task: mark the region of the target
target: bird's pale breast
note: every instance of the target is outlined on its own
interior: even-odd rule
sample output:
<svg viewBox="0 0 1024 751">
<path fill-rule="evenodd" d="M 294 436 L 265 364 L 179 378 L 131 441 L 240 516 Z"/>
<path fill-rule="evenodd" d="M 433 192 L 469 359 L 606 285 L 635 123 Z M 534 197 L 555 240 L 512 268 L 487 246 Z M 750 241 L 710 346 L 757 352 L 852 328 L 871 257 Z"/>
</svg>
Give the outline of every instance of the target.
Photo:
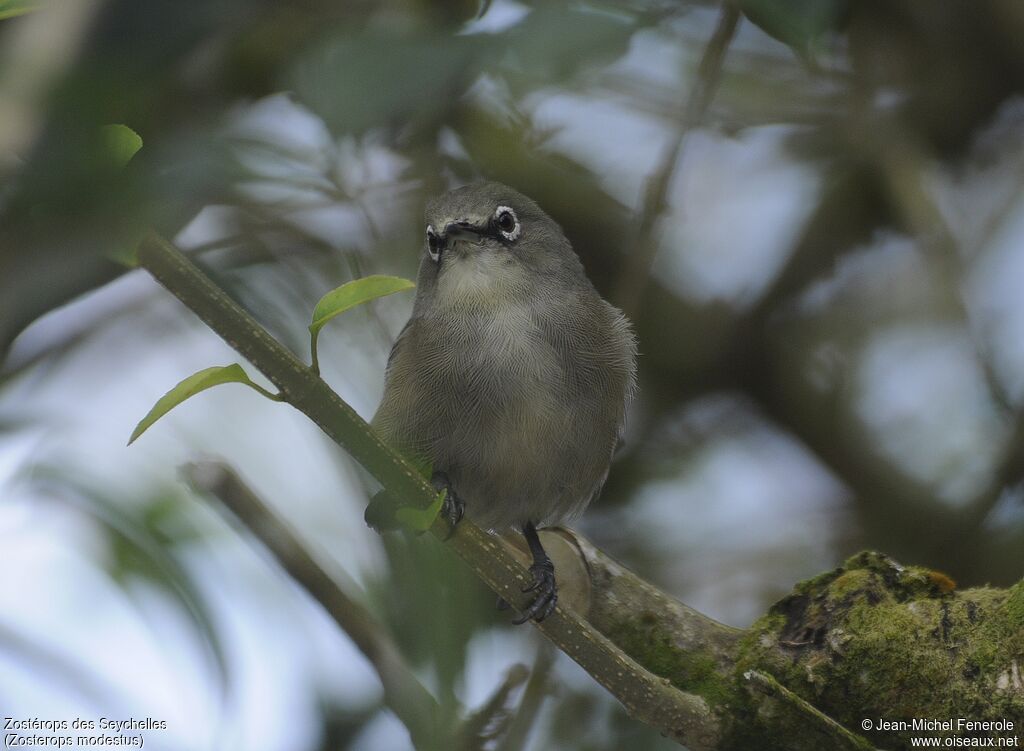
<svg viewBox="0 0 1024 751">
<path fill-rule="evenodd" d="M 614 351 L 592 346 L 584 331 L 575 332 L 579 317 L 559 315 L 558 306 L 505 300 L 498 304 L 414 318 L 397 346 L 390 368 L 384 402 L 374 422 L 387 441 L 431 461 L 435 470 L 444 471 L 466 505 L 466 515 L 484 527 L 501 529 L 531 520 L 540 524 L 560 521 L 582 510 L 604 479 L 621 420 L 630 372 L 599 374 L 617 367 Z M 606 313 L 600 299 L 596 314 Z"/>
</svg>

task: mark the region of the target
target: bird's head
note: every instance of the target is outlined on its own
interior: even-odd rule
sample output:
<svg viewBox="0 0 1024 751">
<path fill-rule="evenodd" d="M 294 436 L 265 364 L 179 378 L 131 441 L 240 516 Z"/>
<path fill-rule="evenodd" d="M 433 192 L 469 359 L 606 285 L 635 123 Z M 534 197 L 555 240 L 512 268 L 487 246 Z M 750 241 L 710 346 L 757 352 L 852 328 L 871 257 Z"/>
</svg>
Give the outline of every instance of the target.
<svg viewBox="0 0 1024 751">
<path fill-rule="evenodd" d="M 438 296 L 454 303 L 460 300 L 497 299 L 519 294 L 528 294 L 540 284 L 577 283 L 584 275 L 579 261 L 559 226 L 534 201 L 508 186 L 493 182 L 477 182 L 451 191 L 428 203 L 425 214 L 426 224 L 420 279 L 434 289 Z"/>
</svg>

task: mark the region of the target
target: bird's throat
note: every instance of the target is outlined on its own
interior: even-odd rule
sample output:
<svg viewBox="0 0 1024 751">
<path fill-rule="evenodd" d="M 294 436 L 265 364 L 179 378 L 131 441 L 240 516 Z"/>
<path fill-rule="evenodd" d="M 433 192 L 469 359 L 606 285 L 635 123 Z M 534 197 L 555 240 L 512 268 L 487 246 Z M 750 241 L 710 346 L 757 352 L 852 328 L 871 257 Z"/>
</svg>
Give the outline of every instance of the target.
<svg viewBox="0 0 1024 751">
<path fill-rule="evenodd" d="M 493 253 L 482 252 L 457 258 L 452 258 L 446 263 L 438 277 L 436 292 L 436 303 L 443 308 L 452 309 L 500 307 L 516 301 L 516 298 L 525 294 L 521 270 Z"/>
</svg>

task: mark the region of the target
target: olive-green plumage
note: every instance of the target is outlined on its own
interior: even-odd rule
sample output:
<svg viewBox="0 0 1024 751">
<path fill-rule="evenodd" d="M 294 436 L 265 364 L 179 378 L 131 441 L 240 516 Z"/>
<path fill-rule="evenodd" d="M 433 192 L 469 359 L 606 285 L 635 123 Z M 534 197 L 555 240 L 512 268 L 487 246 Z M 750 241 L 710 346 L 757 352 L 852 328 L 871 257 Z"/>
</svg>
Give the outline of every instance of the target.
<svg viewBox="0 0 1024 751">
<path fill-rule="evenodd" d="M 427 206 L 428 239 L 423 252 L 413 313 L 394 346 L 388 365 L 384 398 L 372 423 L 385 440 L 447 475 L 451 487 L 465 504 L 466 516 L 483 527 L 500 531 L 532 522 L 538 526 L 566 521 L 580 514 L 604 483 L 635 381 L 635 341 L 627 319 L 596 292 L 560 227 L 527 197 L 499 183 L 476 183 L 452 191 Z"/>
</svg>

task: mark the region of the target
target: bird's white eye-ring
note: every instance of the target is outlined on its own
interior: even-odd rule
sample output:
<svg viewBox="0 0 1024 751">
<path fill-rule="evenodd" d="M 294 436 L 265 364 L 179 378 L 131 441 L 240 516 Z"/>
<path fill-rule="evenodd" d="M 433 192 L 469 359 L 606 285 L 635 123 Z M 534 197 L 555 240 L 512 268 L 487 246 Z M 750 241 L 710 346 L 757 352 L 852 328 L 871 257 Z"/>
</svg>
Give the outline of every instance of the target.
<svg viewBox="0 0 1024 751">
<path fill-rule="evenodd" d="M 432 261 L 438 262 L 441 252 L 441 241 L 432 226 L 428 224 L 426 228 L 427 250 Z"/>
<path fill-rule="evenodd" d="M 503 237 L 510 241 L 515 241 L 519 236 L 521 232 L 521 225 L 513 209 L 507 206 L 498 206 L 495 211 L 494 218 L 495 224 Z"/>
</svg>

